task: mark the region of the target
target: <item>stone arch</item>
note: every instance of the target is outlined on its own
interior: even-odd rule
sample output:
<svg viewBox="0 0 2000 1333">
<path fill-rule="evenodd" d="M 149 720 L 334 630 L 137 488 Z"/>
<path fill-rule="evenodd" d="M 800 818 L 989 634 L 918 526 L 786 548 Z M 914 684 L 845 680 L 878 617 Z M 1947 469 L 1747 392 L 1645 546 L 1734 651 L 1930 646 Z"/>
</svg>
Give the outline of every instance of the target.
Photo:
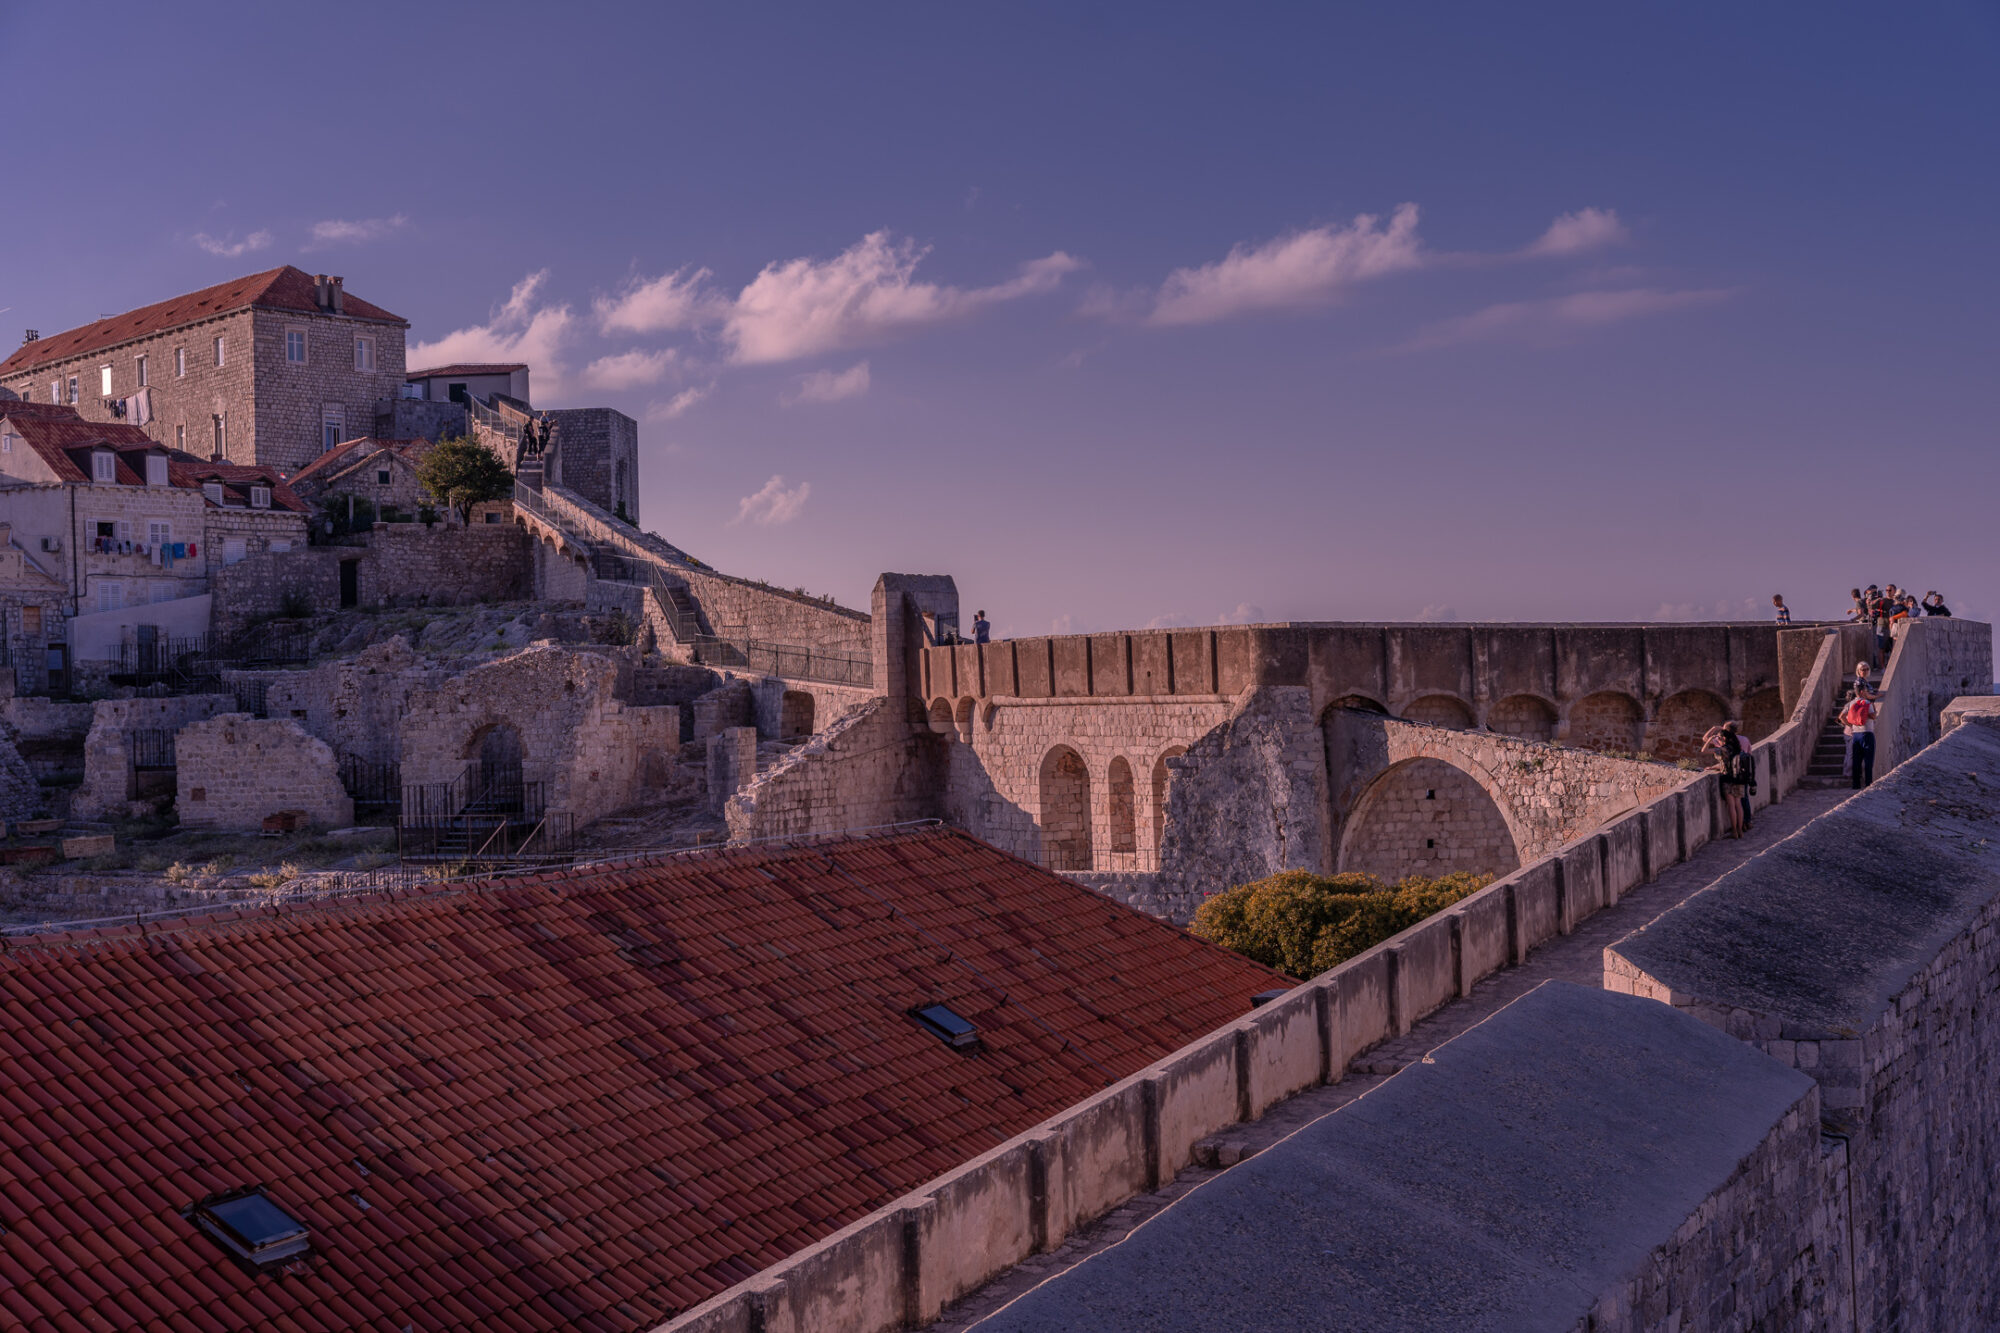
<svg viewBox="0 0 2000 1333">
<path fill-rule="evenodd" d="M 1754 692 L 1745 698 L 1742 710 L 1742 730 L 1746 738 L 1753 743 L 1764 740 L 1780 728 L 1786 721 L 1778 688 L 1771 687 Z"/>
<path fill-rule="evenodd" d="M 525 750 L 519 731 L 507 720 L 495 720 L 476 728 L 468 737 L 461 756 L 477 769 L 476 786 L 486 802 L 499 808 L 518 808 L 523 795 Z"/>
<path fill-rule="evenodd" d="M 1603 752 L 1634 754 L 1644 749 L 1645 727 L 1643 710 L 1638 700 L 1627 694 L 1616 691 L 1600 691 L 1586 696 L 1570 704 L 1567 743 L 1573 746 Z"/>
<path fill-rule="evenodd" d="M 1048 752 L 1041 763 L 1039 784 L 1042 861 L 1047 868 L 1059 871 L 1088 871 L 1094 867 L 1091 827 L 1090 781 L 1088 769 L 1079 753 L 1067 745 L 1057 745 Z"/>
<path fill-rule="evenodd" d="M 1185 755 L 1187 747 L 1176 744 L 1166 748 L 1155 761 L 1151 774 L 1152 816 L 1152 846 L 1157 856 L 1163 844 L 1165 818 L 1171 786 L 1172 771 L 1168 766 L 1168 760 Z"/>
<path fill-rule="evenodd" d="M 1337 864 L 1341 871 L 1372 874 L 1388 883 L 1410 874 L 1440 875 L 1449 873 L 1506 874 L 1520 865 L 1517 836 L 1505 809 L 1474 773 L 1441 759 L 1427 756 L 1405 760 L 1389 767 L 1368 785 L 1345 822 Z"/>
<path fill-rule="evenodd" d="M 1408 721 L 1460 730 L 1470 730 L 1476 725 L 1472 709 L 1462 700 L 1450 694 L 1428 694 L 1411 701 L 1402 711 L 1402 718 Z"/>
<path fill-rule="evenodd" d="M 1323 723 L 1327 715 L 1337 710 L 1348 709 L 1386 716 L 1391 712 L 1385 705 L 1373 698 L 1362 694 L 1348 694 L 1332 701 L 1322 710 L 1321 719 Z"/>
<path fill-rule="evenodd" d="M 1129 761 L 1122 755 L 1113 758 L 1107 770 L 1108 814 L 1110 849 L 1113 853 L 1136 853 L 1136 787 L 1132 767 Z"/>
<path fill-rule="evenodd" d="M 1701 738 L 1707 730 L 1727 720 L 1729 713 L 1727 705 L 1720 697 L 1706 690 L 1688 689 L 1669 696 L 1660 703 L 1649 735 L 1647 747 L 1654 759 L 1669 761 L 1698 758 L 1701 750 Z"/>
<path fill-rule="evenodd" d="M 928 710 L 928 726 L 931 731 L 940 735 L 951 735 L 954 729 L 953 706 L 951 700 L 941 697 L 931 703 Z"/>
<path fill-rule="evenodd" d="M 1558 714 L 1554 706 L 1539 696 L 1528 694 L 1517 694 L 1502 699 L 1492 705 L 1488 712 L 1487 728 L 1493 732 L 1545 743 L 1553 740 L 1558 725 Z"/>
<path fill-rule="evenodd" d="M 779 715 L 779 738 L 785 740 L 798 740 L 812 735 L 815 729 L 815 700 L 813 695 L 807 691 L 787 690 L 781 695 Z"/>
<path fill-rule="evenodd" d="M 970 695 L 959 700 L 954 713 L 954 724 L 960 739 L 968 744 L 973 740 L 976 702 Z"/>
</svg>

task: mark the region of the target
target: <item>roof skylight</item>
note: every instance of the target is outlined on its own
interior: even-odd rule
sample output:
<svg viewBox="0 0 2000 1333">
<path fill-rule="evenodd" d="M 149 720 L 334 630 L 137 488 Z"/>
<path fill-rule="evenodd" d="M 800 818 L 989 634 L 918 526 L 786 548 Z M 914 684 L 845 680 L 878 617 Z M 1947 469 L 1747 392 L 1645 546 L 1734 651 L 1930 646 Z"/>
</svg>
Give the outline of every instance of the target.
<svg viewBox="0 0 2000 1333">
<path fill-rule="evenodd" d="M 309 1229 L 257 1190 L 228 1198 L 213 1200 L 194 1206 L 188 1213 L 190 1220 L 225 1246 L 235 1256 L 254 1265 L 273 1264 L 305 1252 L 310 1246 Z"/>
<path fill-rule="evenodd" d="M 978 1046 L 980 1040 L 977 1027 L 948 1006 L 941 1004 L 934 1004 L 911 1010 L 912 1016 L 952 1048 L 963 1050 Z"/>
</svg>

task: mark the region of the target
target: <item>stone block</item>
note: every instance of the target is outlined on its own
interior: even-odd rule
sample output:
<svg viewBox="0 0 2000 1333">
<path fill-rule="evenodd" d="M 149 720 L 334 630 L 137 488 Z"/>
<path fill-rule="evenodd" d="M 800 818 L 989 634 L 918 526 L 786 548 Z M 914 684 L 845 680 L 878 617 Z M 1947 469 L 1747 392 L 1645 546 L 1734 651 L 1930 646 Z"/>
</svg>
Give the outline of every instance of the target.
<svg viewBox="0 0 2000 1333">
<path fill-rule="evenodd" d="M 1169 636 L 1174 693 L 1178 695 L 1203 695 L 1216 693 L 1215 674 L 1215 632 L 1210 630 L 1173 631 Z"/>
<path fill-rule="evenodd" d="M 1173 693 L 1169 634 L 1159 631 L 1131 633 L 1133 693 L 1140 696 L 1167 696 Z"/>
<path fill-rule="evenodd" d="M 62 854 L 65 859 L 75 859 L 112 854 L 116 850 L 115 837 L 110 834 L 71 836 L 62 841 Z"/>
<path fill-rule="evenodd" d="M 1168 1180 L 1191 1161 L 1195 1143 L 1213 1132 L 1243 1119 L 1239 1094 L 1244 1071 L 1238 1068 L 1239 1049 L 1248 1046 L 1235 1026 L 1212 1033 L 1155 1066 L 1158 1091 L 1158 1179 Z"/>
<path fill-rule="evenodd" d="M 1341 964 L 1320 981 L 1330 992 L 1339 1016 L 1336 1029 L 1340 1043 L 1332 1066 L 1337 1078 L 1359 1053 L 1396 1034 L 1392 980 L 1393 960 L 1383 947 L 1377 947 Z"/>
<path fill-rule="evenodd" d="M 1646 833 L 1643 812 L 1634 812 L 1607 825 L 1601 832 L 1604 844 L 1604 888 L 1606 905 L 1616 904 L 1626 893 L 1646 881 L 1644 847 Z"/>
<path fill-rule="evenodd" d="M 1580 923 L 1604 908 L 1607 904 L 1604 882 L 1601 841 L 1597 836 L 1576 843 L 1558 856 L 1563 886 L 1561 932 L 1571 934 Z"/>
<path fill-rule="evenodd" d="M 1301 987 L 1262 1007 L 1240 1025 L 1249 1034 L 1246 1051 L 1248 1110 L 1255 1119 L 1273 1104 L 1320 1082 L 1325 1061 L 1324 1035 L 1321 1029 L 1319 988 Z"/>
<path fill-rule="evenodd" d="M 1085 636 L 1065 636 L 1049 640 L 1052 662 L 1054 695 L 1061 697 L 1086 697 L 1091 693 L 1089 639 Z"/>
<path fill-rule="evenodd" d="M 1493 884 L 1459 903 L 1451 910 L 1458 919 L 1461 993 L 1466 993 L 1481 979 L 1511 964 L 1510 931 L 1510 897 L 1514 885 L 1511 879 Z"/>
<path fill-rule="evenodd" d="M 1646 838 L 1647 882 L 1652 882 L 1666 869 L 1682 860 L 1679 802 L 1679 793 L 1671 793 L 1643 807 L 1638 815 L 1645 822 Z"/>
<path fill-rule="evenodd" d="M 1454 914 L 1445 911 L 1432 916 L 1396 936 L 1389 946 L 1397 958 L 1395 970 L 1397 991 L 1396 1026 L 1400 1033 L 1459 994 Z"/>
<path fill-rule="evenodd" d="M 1090 671 L 1090 694 L 1102 697 L 1122 697 L 1132 694 L 1130 651 L 1130 636 L 1123 634 L 1091 635 L 1087 641 Z"/>
<path fill-rule="evenodd" d="M 1512 879 L 1516 921 L 1516 965 L 1524 960 L 1533 948 L 1560 933 L 1562 923 L 1557 864 L 1552 858 L 1535 863 L 1517 873 Z"/>
</svg>

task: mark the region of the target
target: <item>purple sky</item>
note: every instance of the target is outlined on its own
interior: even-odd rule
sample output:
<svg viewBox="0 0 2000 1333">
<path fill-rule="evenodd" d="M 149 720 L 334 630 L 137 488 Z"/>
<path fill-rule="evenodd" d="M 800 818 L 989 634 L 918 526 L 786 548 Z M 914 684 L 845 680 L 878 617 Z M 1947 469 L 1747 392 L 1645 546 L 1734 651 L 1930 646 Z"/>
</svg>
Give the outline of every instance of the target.
<svg viewBox="0 0 2000 1333">
<path fill-rule="evenodd" d="M 517 356 L 533 363 L 538 405 L 612 404 L 641 419 L 645 524 L 724 569 L 862 604 L 878 571 L 949 572 L 1003 634 L 1243 619 L 1617 619 L 1763 616 L 1778 589 L 1801 616 L 1839 614 L 1848 585 L 1873 579 L 1943 590 L 1962 614 L 2000 614 L 1996 214 L 2000 212 L 2000 20 L 1991 4 L 1543 6 L 832 6 L 482 5 L 204 6 L 0 9 L 18 147 L 0 230 L 0 318 L 48 332 L 281 262 L 345 275 L 350 289 L 412 319 L 413 359 Z"/>
</svg>

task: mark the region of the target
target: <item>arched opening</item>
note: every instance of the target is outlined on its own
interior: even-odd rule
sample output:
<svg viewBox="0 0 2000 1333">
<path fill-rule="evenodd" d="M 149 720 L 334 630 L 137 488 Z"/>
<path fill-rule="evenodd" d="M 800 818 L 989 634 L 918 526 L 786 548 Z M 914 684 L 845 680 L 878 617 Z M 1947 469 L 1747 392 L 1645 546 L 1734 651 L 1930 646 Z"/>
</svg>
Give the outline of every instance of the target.
<svg viewBox="0 0 2000 1333">
<path fill-rule="evenodd" d="M 1417 698 L 1403 710 L 1402 716 L 1407 721 L 1455 729 L 1468 730 L 1474 726 L 1474 717 L 1470 708 L 1461 700 L 1451 695 L 1434 694 Z"/>
<path fill-rule="evenodd" d="M 940 697 L 929 706 L 928 715 L 928 724 L 931 731 L 940 735 L 950 735 L 953 731 L 953 710 L 951 701 Z"/>
<path fill-rule="evenodd" d="M 1499 804 L 1469 773 L 1441 760 L 1423 757 L 1392 766 L 1368 786 L 1345 824 L 1338 863 L 1341 871 L 1371 874 L 1389 883 L 1411 874 L 1438 875 L 1452 873 L 1505 874 L 1519 867 L 1518 848 Z"/>
<path fill-rule="evenodd" d="M 1700 757 L 1703 733 L 1727 720 L 1728 710 L 1723 701 L 1715 695 L 1703 690 L 1685 690 L 1661 701 L 1646 747 L 1655 759 L 1673 761 Z"/>
<path fill-rule="evenodd" d="M 1132 765 L 1121 755 L 1112 760 L 1107 770 L 1107 786 L 1109 802 L 1109 830 L 1111 851 L 1115 853 L 1131 853 L 1136 851 L 1136 792 Z"/>
<path fill-rule="evenodd" d="M 1752 743 L 1764 740 L 1781 727 L 1785 721 L 1779 689 L 1773 687 L 1751 693 L 1744 701 L 1742 713 L 1742 731 Z"/>
<path fill-rule="evenodd" d="M 1327 713 L 1342 709 L 1348 709 L 1387 716 L 1390 712 L 1382 703 L 1365 695 L 1349 694 L 1332 701 L 1322 713 L 1322 721 Z"/>
<path fill-rule="evenodd" d="M 960 740 L 968 743 L 972 742 L 974 731 L 974 719 L 976 704 L 972 697 L 968 696 L 959 699 L 954 716 L 954 721 Z"/>
<path fill-rule="evenodd" d="M 1488 729 L 1493 732 L 1533 741 L 1548 742 L 1553 740 L 1558 720 L 1556 709 L 1538 696 L 1522 694 L 1507 697 L 1495 703 L 1488 712 Z"/>
<path fill-rule="evenodd" d="M 1153 767 L 1151 781 L 1152 793 L 1152 844 L 1157 856 L 1163 844 L 1165 816 L 1168 804 L 1172 774 L 1168 761 L 1186 754 L 1186 746 L 1175 745 L 1167 748 L 1158 758 Z"/>
<path fill-rule="evenodd" d="M 1060 871 L 1089 871 L 1094 866 L 1090 821 L 1090 781 L 1087 768 L 1079 753 L 1066 746 L 1057 746 L 1046 754 L 1040 768 L 1040 787 L 1042 862 L 1050 869 Z"/>
<path fill-rule="evenodd" d="M 784 740 L 798 740 L 811 736 L 815 729 L 815 700 L 812 694 L 804 691 L 786 690 L 780 700 L 779 737 Z"/>
<path fill-rule="evenodd" d="M 519 732 L 508 722 L 494 722 L 481 727 L 468 740 L 462 756 L 471 764 L 476 765 L 476 794 L 472 794 L 477 802 L 498 812 L 522 809 L 524 751 Z"/>
<path fill-rule="evenodd" d="M 1572 746 L 1603 752 L 1634 754 L 1644 748 L 1644 717 L 1639 701 L 1629 695 L 1614 691 L 1604 691 L 1585 696 L 1571 705 L 1567 741 Z"/>
</svg>

